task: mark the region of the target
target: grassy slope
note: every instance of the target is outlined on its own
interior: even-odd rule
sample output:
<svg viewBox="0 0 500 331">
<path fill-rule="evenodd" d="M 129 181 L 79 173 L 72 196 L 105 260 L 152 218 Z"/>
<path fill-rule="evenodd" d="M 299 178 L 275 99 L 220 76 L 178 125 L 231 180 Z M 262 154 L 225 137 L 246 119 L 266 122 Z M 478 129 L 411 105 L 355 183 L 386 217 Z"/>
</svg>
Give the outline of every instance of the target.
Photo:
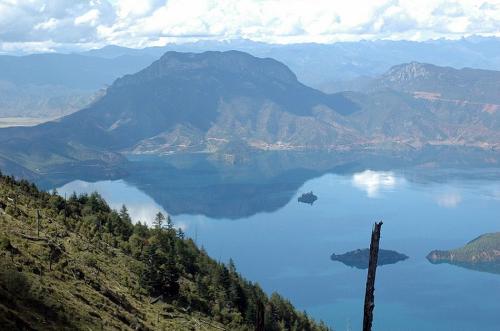
<svg viewBox="0 0 500 331">
<path fill-rule="evenodd" d="M 145 268 L 146 258 L 125 247 L 132 241 L 122 241 L 112 234 L 105 232 L 96 237 L 95 227 L 89 227 L 88 217 L 96 215 L 78 216 L 72 215 L 65 217 L 50 205 L 61 204 L 62 198 L 41 192 L 26 182 L 21 185 L 10 178 L 0 176 L 0 329 L 59 330 L 254 330 L 254 316 L 237 309 L 228 299 L 229 284 L 225 289 L 218 286 L 214 274 L 228 269 L 209 258 L 204 252 L 197 249 L 189 239 L 176 239 L 176 246 L 187 248 L 194 246 L 197 264 L 203 265 L 202 269 L 197 269 L 193 261 L 193 275 L 183 270 L 178 281 L 180 290 L 176 298 L 154 301 L 141 279 Z M 259 287 L 248 282 L 235 273 L 229 273 L 232 287 L 240 290 L 240 296 L 257 296 L 265 308 L 266 330 L 329 330 L 324 326 L 316 324 L 301 313 L 297 313 L 289 303 L 275 295 L 268 299 Z M 41 230 L 37 235 L 36 210 L 40 210 Z M 155 241 L 155 230 L 148 230 L 151 236 L 146 239 L 146 245 Z M 203 294 L 196 289 L 201 285 L 209 284 L 208 294 Z M 247 299 L 246 305 L 250 304 L 251 299 Z"/>
<path fill-rule="evenodd" d="M 105 244 L 90 243 L 77 233 L 66 233 L 57 244 L 64 245 L 66 251 L 58 262 L 49 271 L 47 258 L 49 251 L 47 240 L 27 240 L 25 236 L 37 237 L 34 211 L 21 204 L 20 209 L 31 221 L 22 221 L 5 213 L 0 216 L 0 235 L 3 239 L 8 238 L 16 253 L 2 251 L 1 266 L 4 275 L 0 289 L 0 329 L 17 329 L 21 328 L 43 330 L 56 329 L 83 330 L 94 329 L 102 325 L 104 329 L 128 330 L 140 326 L 145 329 L 166 330 L 221 330 L 223 326 L 200 314 L 188 314 L 183 310 L 166 303 L 151 304 L 148 296 L 142 294 L 137 275 L 129 270 L 140 262 L 118 250 Z M 41 239 L 52 237 L 56 234 L 65 232 L 65 228 L 56 222 L 47 221 L 43 226 L 40 235 Z"/>
</svg>

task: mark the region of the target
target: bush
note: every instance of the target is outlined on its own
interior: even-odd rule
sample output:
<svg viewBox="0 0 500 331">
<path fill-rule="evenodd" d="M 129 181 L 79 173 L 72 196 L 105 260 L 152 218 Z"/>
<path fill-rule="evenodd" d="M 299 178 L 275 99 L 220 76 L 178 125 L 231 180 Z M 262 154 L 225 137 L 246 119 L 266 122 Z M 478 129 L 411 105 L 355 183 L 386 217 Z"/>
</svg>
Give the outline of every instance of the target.
<svg viewBox="0 0 500 331">
<path fill-rule="evenodd" d="M 30 294 L 31 284 L 29 280 L 23 273 L 18 271 L 12 267 L 8 266 L 9 267 L 2 266 L 2 270 L 0 272 L 0 282 L 10 294 L 16 297 L 23 299 L 29 298 Z"/>
<path fill-rule="evenodd" d="M 82 256 L 83 263 L 87 266 L 91 268 L 98 269 L 98 265 L 97 258 L 91 253 L 85 252 Z"/>
<path fill-rule="evenodd" d="M 14 206 L 8 205 L 5 210 L 6 214 L 11 215 L 13 217 L 17 217 L 21 215 L 20 210 Z"/>
<path fill-rule="evenodd" d="M 12 247 L 10 240 L 7 236 L 3 235 L 0 235 L 0 250 L 9 251 L 13 248 Z"/>
</svg>

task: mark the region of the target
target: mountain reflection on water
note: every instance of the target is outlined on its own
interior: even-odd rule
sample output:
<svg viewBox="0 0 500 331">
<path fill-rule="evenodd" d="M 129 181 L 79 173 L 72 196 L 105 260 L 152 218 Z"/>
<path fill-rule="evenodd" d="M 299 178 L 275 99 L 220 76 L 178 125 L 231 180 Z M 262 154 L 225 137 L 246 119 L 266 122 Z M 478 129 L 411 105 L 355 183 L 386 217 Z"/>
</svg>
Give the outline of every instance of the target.
<svg viewBox="0 0 500 331">
<path fill-rule="evenodd" d="M 236 219 L 250 216 L 260 212 L 272 212 L 285 205 L 305 181 L 321 174 L 318 170 L 303 168 L 280 168 L 279 165 L 253 163 L 236 166 L 211 161 L 201 157 L 188 158 L 146 159 L 142 158 L 131 163 L 130 170 L 131 175 L 126 178 L 127 182 L 133 185 L 150 196 L 173 215 L 184 214 L 200 214 L 214 218 Z"/>
<path fill-rule="evenodd" d="M 231 164 L 200 154 L 181 155 L 160 157 L 154 156 L 130 156 L 126 168 L 127 176 L 119 179 L 145 193 L 156 204 L 172 215 L 188 214 L 193 215 L 202 215 L 213 218 L 240 219 L 260 213 L 276 211 L 288 203 L 306 181 L 328 173 L 344 175 L 352 175 L 352 185 L 365 192 L 368 197 L 376 199 L 381 190 L 391 190 L 409 180 L 417 182 L 442 182 L 456 178 L 497 177 L 498 170 L 487 169 L 470 173 L 466 171 L 434 168 L 421 170 L 393 162 L 383 157 L 358 157 L 333 154 L 291 153 L 265 153 L 256 155 L 238 164 Z M 460 202 L 456 195 L 451 196 L 446 192 L 441 196 L 436 198 L 440 204 L 448 206 Z M 83 191 L 72 183 L 65 190 Z M 74 179 L 95 182 L 95 178 L 88 180 L 84 176 Z M 64 184 L 72 182 L 72 178 L 65 178 Z M 395 170 L 401 175 L 396 175 Z"/>
<path fill-rule="evenodd" d="M 480 262 L 476 263 L 460 262 L 452 261 L 454 262 L 435 262 L 429 259 L 429 263 L 436 265 L 442 264 L 446 264 L 459 267 L 470 270 L 488 273 L 500 275 L 500 262 Z"/>
</svg>

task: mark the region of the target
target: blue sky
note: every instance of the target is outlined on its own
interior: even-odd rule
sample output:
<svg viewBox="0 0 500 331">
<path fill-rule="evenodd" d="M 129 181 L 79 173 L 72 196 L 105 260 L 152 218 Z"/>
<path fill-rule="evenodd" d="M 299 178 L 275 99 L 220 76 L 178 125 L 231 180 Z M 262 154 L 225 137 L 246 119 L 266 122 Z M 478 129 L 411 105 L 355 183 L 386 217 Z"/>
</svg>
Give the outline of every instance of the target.
<svg viewBox="0 0 500 331">
<path fill-rule="evenodd" d="M 113 44 L 131 47 L 162 45 L 171 42 L 181 43 L 204 39 L 224 40 L 241 38 L 274 43 L 286 43 L 309 42 L 327 43 L 342 41 L 385 39 L 424 40 L 440 38 L 455 39 L 471 35 L 500 36 L 500 0 L 351 0 L 345 1 L 333 0 L 113 0 L 0 0 L 0 53 L 88 49 Z"/>
</svg>

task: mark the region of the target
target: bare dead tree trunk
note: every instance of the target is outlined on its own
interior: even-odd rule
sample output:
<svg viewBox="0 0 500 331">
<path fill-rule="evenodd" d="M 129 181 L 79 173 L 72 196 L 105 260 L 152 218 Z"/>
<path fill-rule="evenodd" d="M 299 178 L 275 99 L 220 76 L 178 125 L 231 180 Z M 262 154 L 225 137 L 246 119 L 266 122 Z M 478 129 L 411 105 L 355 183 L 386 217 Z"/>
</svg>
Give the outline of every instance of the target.
<svg viewBox="0 0 500 331">
<path fill-rule="evenodd" d="M 381 227 L 383 223 L 382 221 L 378 223 L 375 223 L 372 232 L 370 248 L 370 252 L 368 272 L 367 277 L 365 297 L 364 308 L 363 331 L 371 331 L 372 327 L 374 304 L 375 279 L 378 260 L 378 256 L 380 235 Z"/>
</svg>

